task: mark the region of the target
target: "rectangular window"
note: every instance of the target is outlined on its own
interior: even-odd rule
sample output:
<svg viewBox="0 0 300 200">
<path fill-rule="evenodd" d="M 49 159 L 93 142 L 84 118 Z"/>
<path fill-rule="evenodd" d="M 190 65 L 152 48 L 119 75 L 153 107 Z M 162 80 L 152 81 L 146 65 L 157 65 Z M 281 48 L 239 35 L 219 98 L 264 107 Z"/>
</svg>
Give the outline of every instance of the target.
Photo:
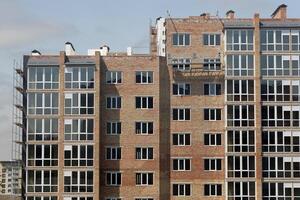
<svg viewBox="0 0 300 200">
<path fill-rule="evenodd" d="M 94 183 L 93 178 L 93 171 L 88 170 L 86 171 L 64 171 L 64 192 L 67 193 L 78 193 L 89 192 L 93 192 Z"/>
<path fill-rule="evenodd" d="M 136 108 L 139 109 L 153 109 L 153 97 L 143 97 L 137 96 L 139 97 L 135 97 L 136 103 Z"/>
<path fill-rule="evenodd" d="M 227 176 L 230 177 L 240 178 L 251 177 L 255 177 L 255 156 L 228 156 L 227 159 Z"/>
<path fill-rule="evenodd" d="M 227 152 L 255 152 L 255 131 L 253 130 L 229 130 L 227 132 Z"/>
<path fill-rule="evenodd" d="M 226 80 L 226 100 L 229 101 L 235 101 L 233 102 L 240 101 L 254 101 L 254 80 Z"/>
<path fill-rule="evenodd" d="M 135 198 L 135 200 L 154 200 L 154 198 Z"/>
<path fill-rule="evenodd" d="M 215 58 L 211 59 L 205 58 L 204 61 L 203 65 L 203 69 L 207 71 L 217 71 L 221 70 L 221 62 L 219 58 Z"/>
<path fill-rule="evenodd" d="M 94 88 L 95 72 L 94 74 L 95 68 L 96 67 L 89 67 L 85 66 L 87 67 L 66 67 L 65 70 L 65 88 L 72 89 L 77 89 Z"/>
<path fill-rule="evenodd" d="M 58 192 L 58 171 L 56 170 L 27 170 L 26 173 L 26 192 L 39 193 Z"/>
<path fill-rule="evenodd" d="M 148 84 L 153 83 L 153 71 L 137 71 L 136 74 L 136 83 L 144 84 Z"/>
<path fill-rule="evenodd" d="M 172 192 L 173 196 L 191 196 L 191 184 L 181 183 L 173 183 L 172 186 Z"/>
<path fill-rule="evenodd" d="M 172 144 L 178 146 L 187 146 L 191 145 L 191 134 L 189 133 L 173 133 L 172 136 Z"/>
<path fill-rule="evenodd" d="M 105 198 L 105 200 L 122 200 L 122 198 L 114 197 L 107 197 L 109 198 Z"/>
<path fill-rule="evenodd" d="M 262 186 L 263 190 L 263 194 L 262 195 L 264 199 L 295 199 L 298 197 L 300 197 L 299 192 L 300 189 L 298 183 L 278 182 L 277 183 L 273 182 L 264 182 Z"/>
<path fill-rule="evenodd" d="M 71 166 L 82 167 L 93 166 L 94 154 L 94 152 L 93 145 L 65 145 L 64 148 L 64 166 Z"/>
<path fill-rule="evenodd" d="M 172 42 L 173 46 L 189 46 L 190 44 L 190 39 L 191 41 L 190 34 L 188 33 L 173 33 L 172 38 Z"/>
<path fill-rule="evenodd" d="M 299 167 L 300 163 L 300 158 L 298 157 L 263 157 L 262 161 L 263 175 L 264 178 L 299 178 L 300 176 L 300 171 Z"/>
<path fill-rule="evenodd" d="M 204 95 L 210 96 L 214 96 L 221 95 L 221 84 L 211 83 L 205 83 L 204 86 Z"/>
<path fill-rule="evenodd" d="M 219 46 L 221 43 L 221 34 L 203 34 L 203 45 L 208 46 Z"/>
<path fill-rule="evenodd" d="M 105 148 L 106 154 L 106 159 L 109 160 L 120 160 L 121 158 L 122 153 L 121 152 L 121 147 L 107 147 Z"/>
<path fill-rule="evenodd" d="M 205 159 L 204 160 L 204 170 L 213 171 L 222 170 L 222 159 L 216 158 L 207 158 Z"/>
<path fill-rule="evenodd" d="M 28 72 L 27 70 L 28 76 L 28 80 L 27 85 L 28 89 L 44 89 L 42 90 L 49 89 L 58 89 L 59 87 L 59 67 L 44 67 L 38 66 L 40 67 L 28 67 Z"/>
<path fill-rule="evenodd" d="M 204 196 L 222 196 L 222 184 L 204 184 Z"/>
<path fill-rule="evenodd" d="M 113 122 L 107 122 L 106 125 L 106 133 L 109 135 L 120 135 L 122 131 L 122 127 L 121 122 L 117 121 Z"/>
<path fill-rule="evenodd" d="M 122 182 L 122 176 L 121 172 L 106 172 L 106 185 L 109 186 L 121 186 Z"/>
<path fill-rule="evenodd" d="M 145 135 L 153 134 L 153 122 L 135 122 L 135 132 L 136 134 Z"/>
<path fill-rule="evenodd" d="M 261 83 L 261 99 L 264 101 L 272 101 L 270 102 L 277 101 L 296 101 L 298 100 L 299 88 L 299 81 L 283 80 L 262 80 Z"/>
<path fill-rule="evenodd" d="M 252 51 L 253 49 L 254 32 L 253 30 L 245 29 L 241 30 L 231 29 L 230 30 L 226 30 L 226 50 L 229 51 Z"/>
<path fill-rule="evenodd" d="M 122 72 L 120 71 L 107 71 L 106 74 L 106 83 L 109 84 L 118 84 L 122 83 Z"/>
<path fill-rule="evenodd" d="M 88 140 L 90 141 L 94 139 L 94 119 L 65 119 L 64 122 L 64 139 L 67 141 L 71 141 L 69 140 L 76 141 L 83 141 Z"/>
<path fill-rule="evenodd" d="M 27 106 L 27 112 L 30 116 L 30 114 L 37 115 L 57 115 L 58 113 L 59 102 L 58 93 L 27 93 L 28 96 L 27 101 L 28 99 Z"/>
<path fill-rule="evenodd" d="M 261 40 L 261 50 L 264 51 L 289 51 L 290 35 L 290 30 L 261 30 L 260 34 Z"/>
<path fill-rule="evenodd" d="M 219 133 L 205 133 L 204 136 L 204 145 L 215 146 L 217 146 L 221 145 L 221 139 L 222 135 Z"/>
<path fill-rule="evenodd" d="M 254 200 L 255 198 L 256 189 L 255 182 L 228 182 L 227 185 L 228 190 L 227 194 L 229 199 L 237 199 L 250 200 Z M 265 189 L 264 187 L 263 191 Z M 264 200 L 266 199 L 264 198 L 263 198 Z"/>
<path fill-rule="evenodd" d="M 190 171 L 191 169 L 191 159 L 189 158 L 173 158 L 172 161 L 172 169 L 175 171 Z"/>
<path fill-rule="evenodd" d="M 254 105 L 228 105 L 227 108 L 227 126 L 230 127 L 253 127 L 255 123 L 253 122 L 255 121 L 254 118 L 255 113 L 254 112 Z"/>
<path fill-rule="evenodd" d="M 204 111 L 204 120 L 214 121 L 219 120 L 221 120 L 221 109 L 211 108 L 205 108 Z"/>
<path fill-rule="evenodd" d="M 139 160 L 153 160 L 154 158 L 154 154 L 153 147 L 137 147 L 136 150 L 136 159 Z"/>
<path fill-rule="evenodd" d="M 58 119 L 56 118 L 50 118 L 38 119 L 28 118 L 27 121 L 27 137 L 28 141 L 54 141 L 58 140 Z"/>
<path fill-rule="evenodd" d="M 50 166 L 58 166 L 58 145 L 47 145 L 49 144 L 42 145 L 36 144 L 38 145 L 28 144 L 27 147 L 27 166 Z"/>
<path fill-rule="evenodd" d="M 226 68 L 225 66 L 226 72 L 226 76 L 253 76 L 254 74 L 254 59 L 253 55 L 239 55 L 235 54 L 237 55 L 227 55 L 226 58 Z"/>
<path fill-rule="evenodd" d="M 122 98 L 118 96 L 109 96 L 111 97 L 107 97 L 106 100 L 106 108 L 109 109 L 121 109 L 122 105 Z"/>
<path fill-rule="evenodd" d="M 264 76 L 286 76 L 291 75 L 290 68 L 290 66 L 294 65 L 296 70 L 300 68 L 298 68 L 299 64 L 299 56 L 294 57 L 294 55 L 291 59 L 291 56 L 287 55 L 262 55 L 261 58 L 261 74 Z M 293 61 L 290 60 L 294 59 L 293 60 Z"/>
<path fill-rule="evenodd" d="M 191 93 L 191 88 L 190 84 L 186 83 L 173 83 L 173 95 L 181 96 L 190 95 Z"/>
<path fill-rule="evenodd" d="M 173 70 L 178 71 L 187 71 L 191 69 L 191 59 L 187 58 L 178 58 L 176 59 L 172 59 L 172 64 Z"/>
<path fill-rule="evenodd" d="M 148 172 L 138 172 L 140 173 L 136 173 L 136 185 L 139 186 L 146 186 L 153 185 L 154 179 L 154 173 Z"/>
<path fill-rule="evenodd" d="M 298 106 L 262 106 L 262 124 L 263 126 L 272 127 L 299 127 L 300 121 L 299 122 L 300 114 L 300 107 Z"/>
<path fill-rule="evenodd" d="M 65 114 L 69 115 L 88 114 L 94 114 L 94 93 L 66 93 L 65 96 Z"/>
<path fill-rule="evenodd" d="M 190 120 L 191 118 L 191 109 L 189 108 L 174 108 L 172 109 L 173 115 L 173 120 L 179 121 L 183 121 Z"/>
</svg>

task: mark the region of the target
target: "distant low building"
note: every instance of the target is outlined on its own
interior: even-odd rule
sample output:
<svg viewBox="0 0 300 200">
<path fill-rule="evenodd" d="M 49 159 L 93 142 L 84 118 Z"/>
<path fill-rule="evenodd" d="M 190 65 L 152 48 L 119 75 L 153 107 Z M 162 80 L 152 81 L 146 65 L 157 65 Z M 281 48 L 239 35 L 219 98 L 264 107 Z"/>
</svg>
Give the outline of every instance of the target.
<svg viewBox="0 0 300 200">
<path fill-rule="evenodd" d="M 15 161 L 0 161 L 0 200 L 3 199 L 10 199 L 10 197 L 8 196 L 4 198 L 4 195 L 21 195 L 21 191 L 22 187 L 21 185 L 22 177 L 22 171 L 21 162 Z"/>
</svg>

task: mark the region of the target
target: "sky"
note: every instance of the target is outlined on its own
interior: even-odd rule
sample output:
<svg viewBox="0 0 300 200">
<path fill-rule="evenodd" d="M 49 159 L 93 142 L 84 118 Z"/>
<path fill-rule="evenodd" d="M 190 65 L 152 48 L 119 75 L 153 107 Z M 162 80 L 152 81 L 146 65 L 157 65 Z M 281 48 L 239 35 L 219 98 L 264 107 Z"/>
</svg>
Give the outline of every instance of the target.
<svg viewBox="0 0 300 200">
<path fill-rule="evenodd" d="M 243 17 L 252 18 L 257 11 L 261 17 L 269 17 L 279 4 L 285 3 L 288 7 L 288 17 L 300 17 L 299 10 L 300 0 L 189 0 L 105 0 L 52 0 L 48 1 L 34 0 L 0 0 L 0 118 L 0 160 L 11 160 L 11 154 L 12 117 L 13 65 L 14 61 L 21 63 L 22 55 L 30 53 L 33 49 L 37 49 L 43 54 L 54 54 L 64 49 L 64 43 L 68 41 L 72 42 L 77 52 L 83 54 L 87 54 L 87 49 L 94 48 L 98 48 L 105 44 L 109 46 L 112 51 L 126 51 L 127 46 L 132 46 L 134 50 L 146 51 L 149 46 L 149 26 L 151 22 L 154 23 L 157 17 L 167 17 L 167 9 L 173 17 L 197 16 L 204 12 L 208 12 L 215 16 L 217 12 L 220 17 L 224 17 L 227 10 L 235 10 L 237 17 Z"/>
</svg>

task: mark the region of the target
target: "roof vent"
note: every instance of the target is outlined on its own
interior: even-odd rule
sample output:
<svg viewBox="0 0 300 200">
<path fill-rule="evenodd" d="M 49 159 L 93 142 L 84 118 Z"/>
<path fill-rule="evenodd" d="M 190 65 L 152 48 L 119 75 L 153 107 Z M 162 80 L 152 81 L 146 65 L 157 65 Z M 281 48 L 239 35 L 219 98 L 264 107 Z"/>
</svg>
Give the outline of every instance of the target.
<svg viewBox="0 0 300 200">
<path fill-rule="evenodd" d="M 34 49 L 31 53 L 32 56 L 40 56 L 41 54 L 38 50 Z"/>
<path fill-rule="evenodd" d="M 226 18 L 229 19 L 234 19 L 235 17 L 235 12 L 232 10 L 230 10 L 226 12 Z"/>
<path fill-rule="evenodd" d="M 66 42 L 65 45 L 65 51 L 67 56 L 71 55 L 75 55 L 76 54 L 75 49 L 73 46 L 71 42 Z"/>
<path fill-rule="evenodd" d="M 210 18 L 210 14 L 208 13 L 203 13 L 199 16 L 204 18 L 206 19 L 209 19 Z"/>
<path fill-rule="evenodd" d="M 101 48 L 100 46 L 100 54 L 103 56 L 107 56 L 108 53 L 110 49 L 109 46 L 105 45 L 104 44 Z"/>
<path fill-rule="evenodd" d="M 287 18 L 287 5 L 283 4 L 279 5 L 281 6 L 278 6 L 276 10 L 272 13 L 271 17 L 274 19 L 280 19 L 282 20 Z"/>
</svg>

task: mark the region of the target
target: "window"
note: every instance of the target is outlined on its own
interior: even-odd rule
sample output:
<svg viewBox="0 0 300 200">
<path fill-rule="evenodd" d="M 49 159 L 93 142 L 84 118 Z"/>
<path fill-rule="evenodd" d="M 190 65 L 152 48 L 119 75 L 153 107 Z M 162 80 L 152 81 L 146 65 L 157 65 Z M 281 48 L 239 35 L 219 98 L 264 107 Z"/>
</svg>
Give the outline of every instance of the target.
<svg viewBox="0 0 300 200">
<path fill-rule="evenodd" d="M 184 146 L 191 145 L 191 134 L 189 133 L 173 133 L 172 136 L 172 144 L 178 146 Z"/>
<path fill-rule="evenodd" d="M 117 122 L 107 122 L 106 125 L 106 133 L 109 135 L 117 135 L 121 134 L 122 126 L 121 127 L 121 122 L 115 121 Z"/>
<path fill-rule="evenodd" d="M 263 173 L 263 177 L 276 178 L 289 178 L 293 177 L 293 164 L 294 166 L 293 160 L 294 158 L 290 157 L 263 157 L 262 162 Z M 299 162 L 299 158 L 295 158 L 296 163 L 297 165 Z M 297 171 L 298 174 L 299 176 L 299 169 L 297 167 L 295 171 L 296 173 Z M 300 177 L 298 176 L 296 176 L 296 177 Z"/>
<path fill-rule="evenodd" d="M 203 44 L 209 46 L 219 46 L 221 42 L 220 39 L 220 34 L 203 34 Z"/>
<path fill-rule="evenodd" d="M 95 67 L 66 67 L 65 70 L 65 88 L 75 89 L 94 88 L 94 75 Z"/>
<path fill-rule="evenodd" d="M 187 71 L 191 69 L 191 59 L 187 58 L 178 58 L 176 59 L 172 59 L 172 64 L 173 70 L 178 71 Z"/>
<path fill-rule="evenodd" d="M 229 130 L 227 132 L 227 152 L 255 152 L 255 131 L 253 130 Z"/>
<path fill-rule="evenodd" d="M 189 46 L 190 44 L 190 34 L 188 33 L 173 33 L 172 37 L 173 41 L 173 43 L 172 41 L 173 46 Z"/>
<path fill-rule="evenodd" d="M 64 199 L 62 200 L 93 200 L 93 199 L 92 195 L 91 197 L 87 196 L 89 197 L 84 196 L 80 196 L 76 197 L 72 196 L 74 197 L 64 197 Z"/>
<path fill-rule="evenodd" d="M 290 68 L 291 62 L 290 64 L 291 57 L 287 55 L 262 55 L 261 58 L 261 74 L 264 76 L 287 76 L 291 74 L 290 72 Z M 299 62 L 299 58 L 298 56 L 292 57 L 294 61 L 293 64 L 295 67 L 295 69 L 298 69 Z"/>
<path fill-rule="evenodd" d="M 299 30 L 291 30 L 291 39 L 292 47 L 292 51 L 300 51 L 300 43 Z"/>
<path fill-rule="evenodd" d="M 136 185 L 141 186 L 146 186 L 153 185 L 154 179 L 154 173 L 148 172 L 138 172 L 140 173 L 136 173 Z"/>
<path fill-rule="evenodd" d="M 27 180 L 26 184 L 26 188 L 27 188 L 26 192 L 40 193 L 49 192 L 57 192 L 58 190 L 58 174 L 57 170 L 28 170 L 26 173 L 26 180 Z"/>
<path fill-rule="evenodd" d="M 204 61 L 203 66 L 204 70 L 212 71 L 216 71 L 221 70 L 221 62 L 219 58 L 215 58 L 211 59 L 205 58 Z"/>
<path fill-rule="evenodd" d="M 204 145 L 214 146 L 221 145 L 221 134 L 219 133 L 205 133 L 204 136 Z"/>
<path fill-rule="evenodd" d="M 190 108 L 174 108 L 172 109 L 173 113 L 173 120 L 179 121 L 183 121 L 190 120 L 191 116 L 190 117 L 191 113 Z"/>
<path fill-rule="evenodd" d="M 181 96 L 190 95 L 191 93 L 191 89 L 190 84 L 186 83 L 173 83 L 173 95 Z"/>
<path fill-rule="evenodd" d="M 153 71 L 137 71 L 136 74 L 136 83 L 144 84 L 148 84 L 153 83 Z"/>
<path fill-rule="evenodd" d="M 138 96 L 140 97 L 135 97 L 136 103 L 136 108 L 141 109 L 153 109 L 153 97 L 142 97 Z"/>
<path fill-rule="evenodd" d="M 44 67 L 38 66 L 40 67 L 28 67 L 28 88 L 31 89 L 58 89 L 59 85 L 59 67 Z"/>
<path fill-rule="evenodd" d="M 204 95 L 211 96 L 221 95 L 221 84 L 211 83 L 205 83 L 204 86 Z"/>
<path fill-rule="evenodd" d="M 58 97 L 58 93 L 28 93 L 28 98 L 27 110 L 28 114 L 39 115 L 53 115 L 58 114 L 58 101 L 59 103 Z"/>
<path fill-rule="evenodd" d="M 26 200 L 57 200 L 58 199 L 57 196 L 30 196 L 30 195 L 26 197 Z M 5 193 L 5 190 L 2 192 Z"/>
<path fill-rule="evenodd" d="M 222 184 L 204 184 L 204 196 L 222 196 Z"/>
<path fill-rule="evenodd" d="M 78 141 L 93 140 L 94 138 L 94 120 L 92 119 L 65 119 L 64 122 L 64 137 L 66 141 L 72 140 L 73 141 Z"/>
<path fill-rule="evenodd" d="M 112 197 L 107 197 L 109 198 L 105 198 L 105 200 L 122 200 L 122 198 Z"/>
<path fill-rule="evenodd" d="M 64 166 L 93 166 L 94 153 L 93 146 L 94 145 L 65 145 L 64 148 Z"/>
<path fill-rule="evenodd" d="M 173 196 L 191 196 L 191 184 L 183 183 L 173 183 L 172 185 L 172 189 L 173 191 L 172 192 Z"/>
<path fill-rule="evenodd" d="M 27 147 L 27 166 L 58 166 L 58 145 L 50 144 L 52 145 L 38 145 L 28 144 Z"/>
<path fill-rule="evenodd" d="M 227 108 L 227 126 L 230 127 L 250 127 L 254 126 L 254 105 L 228 105 Z"/>
<path fill-rule="evenodd" d="M 227 101 L 254 101 L 254 80 L 226 80 L 226 97 Z"/>
<path fill-rule="evenodd" d="M 117 96 L 112 96 L 114 97 L 110 96 L 112 97 L 107 97 L 106 100 L 106 108 L 111 109 L 120 109 L 122 104 L 121 97 Z"/>
<path fill-rule="evenodd" d="M 92 93 L 66 93 L 65 96 L 65 114 L 75 115 L 82 114 L 94 114 L 94 94 Z"/>
<path fill-rule="evenodd" d="M 260 40 L 261 46 L 261 50 L 264 51 L 288 51 L 289 49 L 289 44 L 290 40 L 289 38 L 290 34 L 290 30 L 261 30 L 260 34 L 261 42 Z"/>
<path fill-rule="evenodd" d="M 64 192 L 69 193 L 69 192 L 76 193 L 81 192 L 79 193 L 86 192 L 93 192 L 93 171 L 88 170 L 86 171 L 64 171 Z"/>
<path fill-rule="evenodd" d="M 136 134 L 145 135 L 153 134 L 153 122 L 135 122 L 135 132 Z"/>
<path fill-rule="evenodd" d="M 121 147 L 107 147 L 105 148 L 106 154 L 106 159 L 109 160 L 120 160 L 121 158 Z"/>
<path fill-rule="evenodd" d="M 109 186 L 121 186 L 122 180 L 122 176 L 121 172 L 106 172 L 106 185 Z"/>
<path fill-rule="evenodd" d="M 154 198 L 135 198 L 135 200 L 154 200 Z"/>
<path fill-rule="evenodd" d="M 253 76 L 254 72 L 254 59 L 253 55 L 227 55 L 226 58 L 226 76 Z"/>
<path fill-rule="evenodd" d="M 173 158 L 172 161 L 173 170 L 176 171 L 187 171 L 191 170 L 191 159 L 189 158 Z"/>
<path fill-rule="evenodd" d="M 204 159 L 204 170 L 214 171 L 218 170 L 222 170 L 222 159 L 216 158 L 208 158 Z"/>
<path fill-rule="evenodd" d="M 262 106 L 262 124 L 263 126 L 272 127 L 299 127 L 300 111 L 300 107 L 298 106 Z"/>
<path fill-rule="evenodd" d="M 228 190 L 227 194 L 229 199 L 236 199 L 251 200 L 255 200 L 255 190 L 256 192 L 255 182 L 228 182 L 227 185 Z M 263 200 L 268 200 L 264 198 L 263 198 Z"/>
<path fill-rule="evenodd" d="M 38 119 L 28 118 L 27 121 L 27 135 L 28 141 L 50 141 L 50 140 L 54 141 L 58 140 L 58 119 L 56 118 L 52 118 Z"/>
<path fill-rule="evenodd" d="M 152 160 L 154 156 L 153 147 L 137 147 L 136 150 L 136 159 L 139 160 Z"/>
<path fill-rule="evenodd" d="M 255 177 L 255 156 L 228 156 L 227 159 L 227 176 L 230 177 L 240 178 L 249 177 Z"/>
<path fill-rule="evenodd" d="M 275 183 L 270 182 L 267 182 L 263 183 L 263 197 L 268 200 L 275 199 L 299 199 L 300 195 L 300 189 L 299 184 L 298 182 L 294 183 L 284 182 L 286 183 L 281 182 Z"/>
<path fill-rule="evenodd" d="M 252 51 L 253 49 L 253 30 L 249 30 L 245 29 L 246 30 L 226 30 L 226 50 L 229 51 Z"/>
<path fill-rule="evenodd" d="M 109 84 L 118 84 L 122 83 L 122 72 L 120 71 L 107 71 L 106 74 L 106 83 Z"/>
<path fill-rule="evenodd" d="M 221 120 L 221 109 L 209 108 L 205 108 L 204 111 L 204 120 L 214 121 L 219 120 Z"/>
<path fill-rule="evenodd" d="M 300 152 L 300 132 L 296 131 L 263 131 L 262 134 L 262 151 L 265 152 Z"/>
</svg>

